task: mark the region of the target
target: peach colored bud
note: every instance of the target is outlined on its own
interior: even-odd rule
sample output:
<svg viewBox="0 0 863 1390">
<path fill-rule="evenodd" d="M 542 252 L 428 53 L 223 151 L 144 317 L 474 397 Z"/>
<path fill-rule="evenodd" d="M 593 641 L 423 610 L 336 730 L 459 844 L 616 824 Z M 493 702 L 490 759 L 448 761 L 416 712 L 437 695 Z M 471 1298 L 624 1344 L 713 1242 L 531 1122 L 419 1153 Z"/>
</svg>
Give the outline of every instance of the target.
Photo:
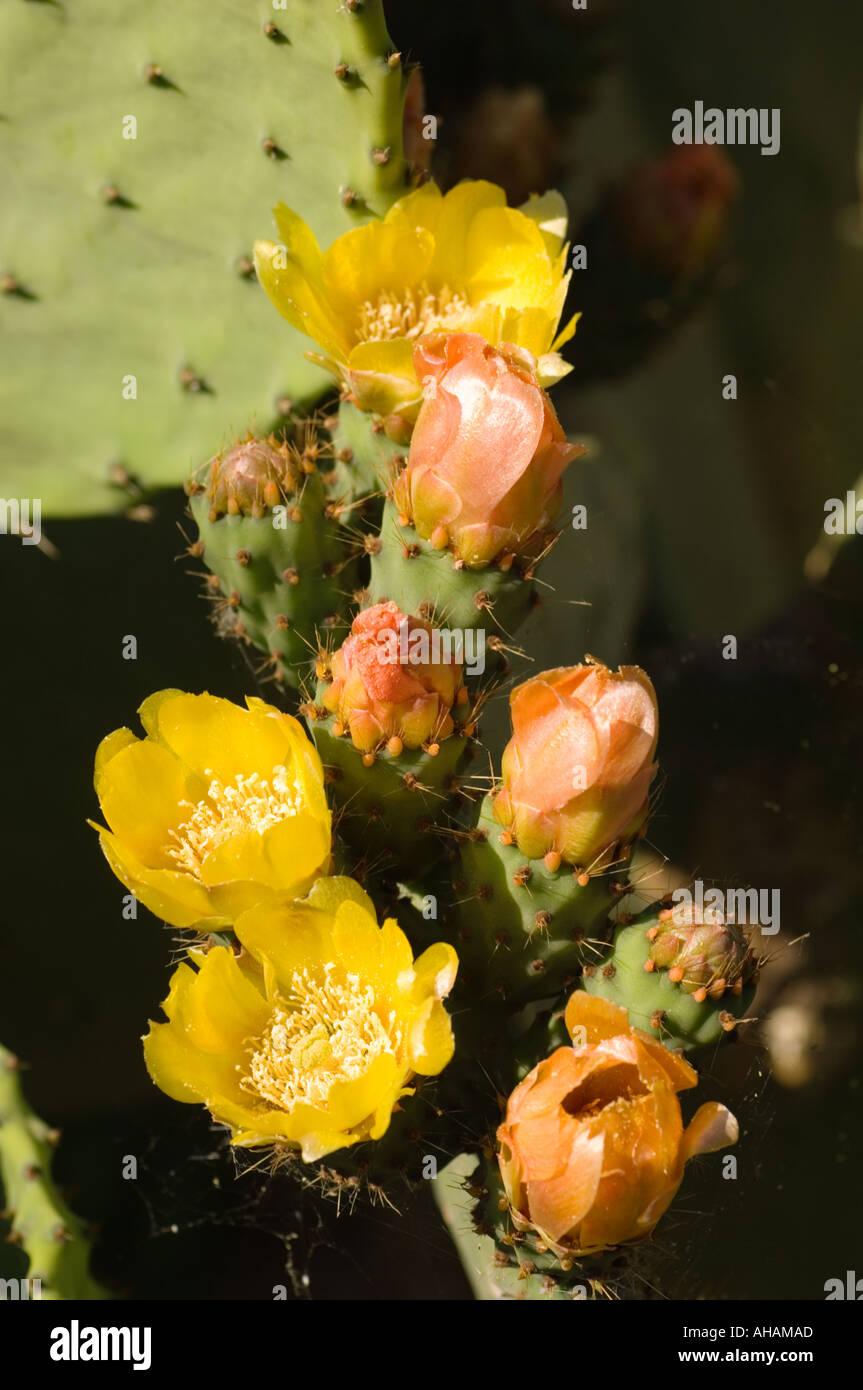
<svg viewBox="0 0 863 1390">
<path fill-rule="evenodd" d="M 567 1005 L 566 1024 L 577 1046 L 559 1048 L 528 1075 L 513 1092 L 497 1136 L 501 1147 L 498 1160 L 514 1223 L 520 1229 L 533 1228 L 559 1256 L 580 1256 L 644 1237 L 651 1232 L 676 1195 L 688 1158 L 737 1142 L 738 1123 L 724 1106 L 712 1102 L 701 1106 L 685 1130 L 676 1092 L 696 1086 L 697 1075 L 687 1062 L 645 1034 L 629 1027 L 625 1009 L 577 990 Z"/>
<path fill-rule="evenodd" d="M 417 748 L 432 738 L 438 741 L 452 734 L 454 726 L 450 712 L 463 684 L 461 663 L 446 658 L 453 653 L 429 624 L 403 614 L 394 602 L 385 602 L 359 613 L 352 623 L 351 634 L 331 660 L 332 683 L 322 697 L 322 703 L 347 728 L 356 747 L 367 753 L 395 740 L 391 747 Z"/>
<path fill-rule="evenodd" d="M 510 697 L 513 735 L 502 756 L 503 787 L 494 799 L 494 814 L 528 858 L 539 858 L 553 851 L 569 864 L 591 867 L 622 840 L 630 840 L 646 821 L 650 783 L 656 770 L 654 758 L 658 734 L 658 710 L 652 682 L 639 667 L 623 667 L 615 673 L 598 662 L 543 672 L 515 689 Z"/>
<path fill-rule="evenodd" d="M 417 375 L 423 386 L 423 401 L 413 433 L 407 466 L 395 484 L 395 505 L 409 516 L 421 537 L 428 539 L 445 529 L 453 556 L 472 568 L 487 565 L 506 549 L 522 553 L 534 537 L 553 520 L 561 501 L 561 476 L 568 463 L 586 450 L 568 442 L 547 395 L 536 382 L 531 354 L 510 346 L 498 351 L 476 333 L 428 334 L 417 341 L 413 356 Z"/>
</svg>

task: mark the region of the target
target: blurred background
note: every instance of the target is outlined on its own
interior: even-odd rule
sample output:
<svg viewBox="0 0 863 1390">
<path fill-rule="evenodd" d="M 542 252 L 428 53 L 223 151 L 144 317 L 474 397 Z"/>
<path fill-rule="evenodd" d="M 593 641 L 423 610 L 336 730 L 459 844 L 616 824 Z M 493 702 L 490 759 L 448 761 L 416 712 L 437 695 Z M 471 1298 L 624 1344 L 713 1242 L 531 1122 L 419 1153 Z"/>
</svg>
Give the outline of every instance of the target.
<svg viewBox="0 0 863 1390">
<path fill-rule="evenodd" d="M 666 1297 L 822 1299 L 825 1281 L 855 1268 L 863 1232 L 857 1191 L 863 1121 L 859 1093 L 863 988 L 863 744 L 863 536 L 826 537 L 825 503 L 854 489 L 863 468 L 863 220 L 859 142 L 863 8 L 827 0 L 816 11 L 802 0 L 589 2 L 582 14 L 567 0 L 437 0 L 433 6 L 389 0 L 388 27 L 405 57 L 423 62 L 426 111 L 439 116 L 434 172 L 446 184 L 468 175 L 502 182 L 513 202 L 552 184 L 567 194 L 588 267 L 574 272 L 570 307 L 585 312 L 570 353 L 577 369 L 554 392 L 562 422 L 591 452 L 570 470 L 561 539 L 542 575 L 551 587 L 522 644 L 546 666 L 593 656 L 644 665 L 659 690 L 663 792 L 651 825 L 645 887 L 672 873 L 781 891 L 782 932 L 771 938 L 751 1023 L 706 1066 L 705 1086 L 741 1117 L 738 1181 L 724 1184 L 722 1213 L 696 1167 L 657 1239 L 667 1246 Z M 291 1298 L 466 1299 L 468 1286 L 428 1197 L 341 1214 L 283 1177 L 268 1185 L 253 1171 L 237 1179 L 221 1133 L 198 1113 L 156 1094 L 144 1071 L 139 1040 L 165 991 L 175 943 L 144 910 L 131 922 L 85 818 L 97 814 L 90 778 L 96 743 L 160 686 L 205 689 L 239 700 L 255 683 L 241 651 L 215 638 L 186 554 L 180 489 L 158 494 L 145 522 L 123 516 L 43 522 L 48 544 L 40 550 L 0 537 L 0 583 L 8 601 L 4 663 L 5 777 L 0 1038 L 27 1063 L 26 1090 L 38 1111 L 63 1130 L 55 1168 L 73 1205 L 96 1224 L 95 1273 L 119 1293 L 142 1298 L 266 1298 L 283 1282 Z M 671 112 L 695 104 L 781 110 L 781 152 L 739 146 L 696 166 L 674 160 Z M 484 732 L 499 743 L 507 720 L 501 701 Z M 138 661 L 120 659 L 125 634 L 138 637 Z M 138 1181 L 122 1180 L 122 1157 L 138 1157 Z M 586 529 L 567 524 L 576 505 L 586 507 Z M 737 378 L 736 400 L 722 397 L 727 374 Z M 738 657 L 722 657 L 733 635 Z"/>
</svg>

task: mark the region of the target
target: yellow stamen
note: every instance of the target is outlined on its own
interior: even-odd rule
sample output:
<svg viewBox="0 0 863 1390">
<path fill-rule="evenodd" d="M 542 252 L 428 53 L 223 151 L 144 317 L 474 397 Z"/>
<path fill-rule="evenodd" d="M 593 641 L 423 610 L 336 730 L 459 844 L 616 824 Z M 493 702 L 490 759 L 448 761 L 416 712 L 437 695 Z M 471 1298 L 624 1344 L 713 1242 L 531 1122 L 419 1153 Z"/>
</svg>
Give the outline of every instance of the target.
<svg viewBox="0 0 863 1390">
<path fill-rule="evenodd" d="M 367 300 L 360 306 L 357 333 L 357 342 L 389 340 L 403 336 L 412 341 L 439 327 L 447 316 L 467 309 L 469 304 L 465 297 L 444 286 L 435 291 L 429 288 L 425 281 L 413 290 L 405 289 L 399 294 L 382 290 L 375 300 Z"/>
<path fill-rule="evenodd" d="M 320 974 L 305 968 L 293 973 L 288 997 L 278 1001 L 267 1031 L 250 1045 L 254 1048 L 247 1075 L 241 1082 L 242 1087 L 278 1108 L 290 1111 L 299 1104 L 326 1106 L 333 1085 L 365 1074 L 376 1057 L 383 1055 L 397 1056 L 403 1042 L 401 1025 L 392 1011 L 384 1019 L 379 1012 L 374 990 L 353 973 L 334 979 L 335 967 L 328 964 Z"/>
<path fill-rule="evenodd" d="M 192 808 L 192 814 L 178 829 L 169 832 L 170 839 L 177 843 L 168 846 L 167 851 L 180 868 L 200 879 L 204 860 L 208 854 L 230 838 L 253 830 L 260 834 L 298 811 L 296 790 L 288 785 L 287 768 L 283 765 L 274 766 L 270 780 L 255 773 L 248 776 L 236 775 L 233 785 L 226 785 L 207 768 L 204 775 L 210 779 L 206 799 L 196 804 L 187 801 L 180 804 Z"/>
</svg>

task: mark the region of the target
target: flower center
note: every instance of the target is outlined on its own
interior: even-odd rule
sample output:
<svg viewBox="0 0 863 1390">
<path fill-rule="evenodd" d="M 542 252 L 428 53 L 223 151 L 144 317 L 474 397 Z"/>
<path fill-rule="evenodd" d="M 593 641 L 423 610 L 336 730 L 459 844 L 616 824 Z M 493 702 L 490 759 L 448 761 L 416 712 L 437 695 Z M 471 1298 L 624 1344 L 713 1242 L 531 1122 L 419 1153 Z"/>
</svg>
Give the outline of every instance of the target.
<svg viewBox="0 0 863 1390">
<path fill-rule="evenodd" d="M 236 775 L 233 785 L 223 783 L 210 769 L 205 769 L 205 776 L 210 779 L 205 799 L 198 803 L 182 802 L 181 806 L 189 806 L 193 814 L 177 829 L 168 833 L 174 843 L 167 847 L 167 852 L 180 868 L 200 879 L 204 860 L 209 853 L 234 836 L 254 830 L 261 835 L 275 824 L 297 813 L 298 807 L 294 789 L 288 785 L 287 767 L 277 764 L 269 780 L 255 773 L 248 776 Z"/>
<path fill-rule="evenodd" d="M 341 979 L 334 978 L 335 967 L 327 964 L 322 975 L 305 968 L 293 973 L 288 995 L 277 1002 L 270 1025 L 262 1037 L 254 1040 L 248 1075 L 240 1084 L 272 1105 L 290 1112 L 298 1104 L 325 1106 L 334 1083 L 354 1079 L 364 1074 L 378 1055 L 397 1055 L 402 1043 L 402 1030 L 393 1011 L 384 1020 L 378 1011 L 373 987 L 362 984 L 359 975 L 348 974 Z"/>
<path fill-rule="evenodd" d="M 414 340 L 440 326 L 442 320 L 452 313 L 465 311 L 470 305 L 465 297 L 444 286 L 433 292 L 424 280 L 413 290 L 406 289 L 399 294 L 384 290 L 380 292 L 375 300 L 367 300 L 360 306 L 357 342 L 387 340 L 403 337 Z"/>
</svg>

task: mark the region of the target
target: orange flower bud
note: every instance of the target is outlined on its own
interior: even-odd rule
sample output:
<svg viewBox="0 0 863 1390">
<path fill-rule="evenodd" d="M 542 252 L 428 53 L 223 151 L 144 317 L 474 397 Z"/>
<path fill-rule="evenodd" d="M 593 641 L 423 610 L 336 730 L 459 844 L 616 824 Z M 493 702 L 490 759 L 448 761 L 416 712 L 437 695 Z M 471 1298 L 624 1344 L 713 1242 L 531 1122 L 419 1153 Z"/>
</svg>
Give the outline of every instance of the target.
<svg viewBox="0 0 863 1390">
<path fill-rule="evenodd" d="M 463 684 L 461 663 L 454 659 L 454 650 L 434 628 L 422 620 L 404 615 L 394 602 L 385 602 L 359 613 L 352 623 L 351 634 L 331 659 L 332 683 L 321 699 L 324 705 L 349 730 L 354 745 L 366 753 L 396 739 L 406 748 L 416 749 L 431 739 L 439 741 L 453 733 L 454 724 L 450 712 Z"/>
<path fill-rule="evenodd" d="M 592 866 L 603 852 L 636 833 L 647 817 L 649 787 L 656 769 L 654 758 L 658 734 L 658 710 L 652 682 L 639 667 L 624 667 L 614 673 L 599 662 L 543 672 L 515 689 L 511 695 L 512 737 L 502 757 L 503 787 L 492 804 L 497 820 L 513 834 L 521 851 L 531 859 L 556 851 L 568 864 Z"/>
<path fill-rule="evenodd" d="M 395 485 L 395 501 L 424 539 L 446 534 L 454 557 L 475 568 L 486 566 L 505 550 L 520 552 L 554 517 L 562 499 L 561 476 L 569 461 L 587 451 L 583 447 L 569 444 L 549 399 L 534 377 L 535 361 L 528 352 L 508 346 L 498 351 L 476 333 L 429 334 L 419 339 L 413 354 L 416 373 L 423 385 L 423 401 L 413 433 L 408 463 Z"/>
<path fill-rule="evenodd" d="M 648 1236 L 673 1200 L 689 1158 L 737 1142 L 737 1121 L 723 1105 L 713 1102 L 701 1106 L 685 1130 L 676 1092 L 696 1086 L 697 1074 L 684 1060 L 629 1024 L 626 1010 L 577 990 L 568 1003 L 565 1022 L 577 1046 L 560 1048 L 534 1068 L 509 1097 L 505 1119 L 498 1130 L 500 1170 L 516 1227 L 533 1229 L 560 1256 L 581 1256 Z"/>
</svg>

